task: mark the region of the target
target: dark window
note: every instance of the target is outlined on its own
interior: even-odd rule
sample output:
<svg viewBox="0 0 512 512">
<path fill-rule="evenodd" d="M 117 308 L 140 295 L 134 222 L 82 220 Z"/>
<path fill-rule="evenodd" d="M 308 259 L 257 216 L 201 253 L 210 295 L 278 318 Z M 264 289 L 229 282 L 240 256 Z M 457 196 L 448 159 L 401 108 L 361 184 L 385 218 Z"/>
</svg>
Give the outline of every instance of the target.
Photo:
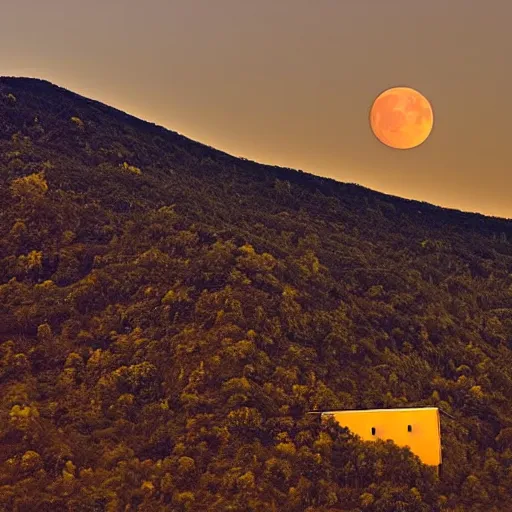
<svg viewBox="0 0 512 512">
<path fill-rule="evenodd" d="M 375 435 L 376 431 L 375 427 L 372 427 L 371 432 L 372 430 L 372 435 Z"/>
<path fill-rule="evenodd" d="M 408 432 L 412 432 L 412 425 L 408 425 Z"/>
</svg>

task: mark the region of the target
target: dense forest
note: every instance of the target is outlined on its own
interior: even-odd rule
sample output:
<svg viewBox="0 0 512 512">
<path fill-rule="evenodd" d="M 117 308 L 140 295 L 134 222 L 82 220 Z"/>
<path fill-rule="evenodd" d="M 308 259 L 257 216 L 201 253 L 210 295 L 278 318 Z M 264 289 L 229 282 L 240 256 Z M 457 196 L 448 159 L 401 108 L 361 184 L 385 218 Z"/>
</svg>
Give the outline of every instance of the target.
<svg viewBox="0 0 512 512">
<path fill-rule="evenodd" d="M 138 511 L 285 512 L 512 511 L 512 221 L 435 207 L 289 169 L 266 166 L 226 154 L 41 80 L 0 78 L 0 511 Z M 440 477 L 408 450 L 389 441 L 365 442 L 332 421 L 321 422 L 307 411 L 316 410 L 436 406 L 442 409 L 443 468 Z"/>
</svg>

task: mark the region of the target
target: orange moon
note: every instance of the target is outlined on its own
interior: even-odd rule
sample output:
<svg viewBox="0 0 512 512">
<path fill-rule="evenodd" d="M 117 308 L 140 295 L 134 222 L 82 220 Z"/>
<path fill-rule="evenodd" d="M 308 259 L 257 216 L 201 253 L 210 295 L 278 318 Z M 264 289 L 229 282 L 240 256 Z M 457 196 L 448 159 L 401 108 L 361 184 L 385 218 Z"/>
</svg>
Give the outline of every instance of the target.
<svg viewBox="0 0 512 512">
<path fill-rule="evenodd" d="M 429 136 L 432 130 L 434 118 L 431 104 L 423 95 L 414 89 L 407 87 L 394 87 L 383 92 L 375 99 L 370 112 L 370 124 L 373 132 L 379 141 L 390 147 L 398 149 L 410 149 L 421 145 Z"/>
</svg>

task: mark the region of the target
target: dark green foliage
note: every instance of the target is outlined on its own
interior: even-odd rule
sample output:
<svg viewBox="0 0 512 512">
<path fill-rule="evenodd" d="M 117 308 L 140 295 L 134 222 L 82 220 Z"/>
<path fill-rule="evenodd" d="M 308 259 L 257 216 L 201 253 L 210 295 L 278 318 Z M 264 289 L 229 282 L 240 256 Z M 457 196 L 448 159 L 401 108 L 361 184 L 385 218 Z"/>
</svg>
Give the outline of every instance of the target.
<svg viewBox="0 0 512 512">
<path fill-rule="evenodd" d="M 238 159 L 39 80 L 0 78 L 0 455 L 0 510 L 161 511 L 197 510 L 226 511 L 504 511 L 512 501 L 512 244 L 512 223 L 391 197 L 352 185 Z M 443 471 L 441 480 L 408 451 L 388 442 L 364 443 L 334 423 L 321 425 L 309 409 L 398 407 L 437 405 L 449 414 L 442 417 Z"/>
</svg>

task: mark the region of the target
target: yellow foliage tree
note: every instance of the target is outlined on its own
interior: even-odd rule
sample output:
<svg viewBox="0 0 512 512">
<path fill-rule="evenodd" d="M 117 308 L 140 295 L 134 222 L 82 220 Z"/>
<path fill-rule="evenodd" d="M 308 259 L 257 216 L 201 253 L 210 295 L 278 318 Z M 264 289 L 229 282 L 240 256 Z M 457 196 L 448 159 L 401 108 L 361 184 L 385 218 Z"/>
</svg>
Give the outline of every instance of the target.
<svg viewBox="0 0 512 512">
<path fill-rule="evenodd" d="M 130 165 L 126 162 L 124 162 L 122 166 L 123 168 L 124 169 L 139 175 L 143 173 L 142 172 L 140 168 Z"/>
<path fill-rule="evenodd" d="M 20 178 L 18 178 L 12 181 L 10 186 L 11 194 L 15 197 L 22 199 L 38 199 L 44 197 L 48 190 L 48 186 L 43 170 L 42 172 L 36 173 Z"/>
<path fill-rule="evenodd" d="M 70 118 L 72 119 L 71 120 L 78 128 L 82 129 L 84 128 L 84 124 L 82 120 L 78 117 L 74 116 Z"/>
</svg>

